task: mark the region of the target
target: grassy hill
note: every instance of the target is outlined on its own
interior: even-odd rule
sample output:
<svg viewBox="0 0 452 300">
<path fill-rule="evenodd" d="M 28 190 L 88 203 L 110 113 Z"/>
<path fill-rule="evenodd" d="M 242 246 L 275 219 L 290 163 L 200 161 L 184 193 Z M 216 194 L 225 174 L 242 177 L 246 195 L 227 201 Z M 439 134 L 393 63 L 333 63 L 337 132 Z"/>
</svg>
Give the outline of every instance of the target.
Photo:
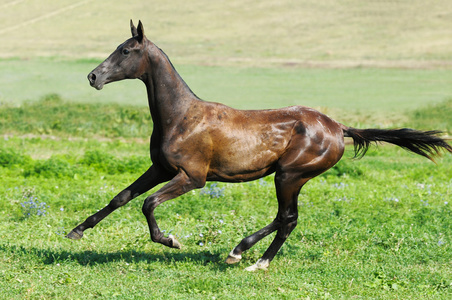
<svg viewBox="0 0 452 300">
<path fill-rule="evenodd" d="M 91 1 L 11 0 L 0 5 L 0 57 L 16 57 L 27 58 L 41 56 L 60 56 L 71 59 L 88 57 L 103 58 L 123 39 L 129 37 L 128 19 L 142 20 L 149 38 L 163 48 L 176 63 L 227 65 L 244 64 L 250 66 L 272 65 L 331 66 L 353 66 L 358 65 L 420 67 L 450 66 L 452 54 L 452 28 L 450 24 L 452 5 L 449 0 L 425 1 L 420 0 L 402 1 L 361 1 L 357 0 L 341 1 L 328 0 L 322 1 L 307 0 L 301 1 L 282 0 L 278 1 L 208 1 L 204 0 L 184 1 L 138 1 L 128 2 L 115 0 L 107 2 Z"/>
</svg>

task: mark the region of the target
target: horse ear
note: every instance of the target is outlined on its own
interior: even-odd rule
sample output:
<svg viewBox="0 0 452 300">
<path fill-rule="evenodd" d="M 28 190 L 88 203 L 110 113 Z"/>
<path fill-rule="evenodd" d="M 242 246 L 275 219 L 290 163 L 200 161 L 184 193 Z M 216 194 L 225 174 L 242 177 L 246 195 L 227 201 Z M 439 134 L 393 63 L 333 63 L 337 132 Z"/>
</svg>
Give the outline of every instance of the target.
<svg viewBox="0 0 452 300">
<path fill-rule="evenodd" d="M 137 29 L 134 25 L 132 20 L 130 20 L 130 25 L 131 29 L 132 37 L 134 37 L 138 35 Z"/>
<path fill-rule="evenodd" d="M 141 42 L 145 36 L 144 33 L 144 28 L 140 19 L 138 26 L 137 31 L 137 40 L 138 38 L 139 42 Z"/>
</svg>

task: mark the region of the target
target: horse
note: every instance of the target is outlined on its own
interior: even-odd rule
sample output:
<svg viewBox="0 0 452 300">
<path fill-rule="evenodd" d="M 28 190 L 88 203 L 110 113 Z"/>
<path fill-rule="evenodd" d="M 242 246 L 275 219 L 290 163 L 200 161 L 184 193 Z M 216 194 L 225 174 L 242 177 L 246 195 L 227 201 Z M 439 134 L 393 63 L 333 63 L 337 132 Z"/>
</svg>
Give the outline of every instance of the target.
<svg viewBox="0 0 452 300">
<path fill-rule="evenodd" d="M 452 147 L 443 139 L 438 136 L 439 131 L 419 131 L 411 129 L 357 129 L 346 126 L 311 108 L 299 106 L 265 110 L 238 110 L 219 103 L 203 101 L 194 94 L 175 69 L 166 54 L 145 36 L 141 20 L 136 28 L 130 20 L 132 37 L 120 44 L 114 52 L 88 75 L 90 85 L 100 91 L 105 84 L 126 79 L 140 79 L 146 87 L 150 113 L 154 123 L 150 143 L 150 156 L 153 164 L 134 182 L 118 194 L 103 208 L 89 217 L 65 237 L 72 239 L 80 239 L 86 229 L 92 228 L 116 209 L 161 183 L 167 182 L 163 187 L 145 199 L 142 209 L 148 223 L 151 240 L 169 247 L 181 249 L 181 245 L 173 235 L 165 236 L 160 230 L 154 215 L 155 207 L 168 200 L 173 199 L 192 190 L 204 187 L 207 181 L 234 182 L 252 181 L 273 173 L 278 209 L 277 215 L 271 223 L 242 240 L 229 254 L 225 262 L 230 265 L 239 262 L 243 253 L 269 234 L 277 232 L 272 242 L 260 259 L 245 270 L 252 271 L 267 268 L 283 244 L 297 225 L 298 209 L 297 199 L 301 189 L 308 181 L 333 167 L 343 156 L 345 146 L 344 137 L 353 138 L 355 148 L 355 157 L 362 158 L 372 143 L 389 142 L 432 160 L 443 151 L 452 152 Z"/>
</svg>

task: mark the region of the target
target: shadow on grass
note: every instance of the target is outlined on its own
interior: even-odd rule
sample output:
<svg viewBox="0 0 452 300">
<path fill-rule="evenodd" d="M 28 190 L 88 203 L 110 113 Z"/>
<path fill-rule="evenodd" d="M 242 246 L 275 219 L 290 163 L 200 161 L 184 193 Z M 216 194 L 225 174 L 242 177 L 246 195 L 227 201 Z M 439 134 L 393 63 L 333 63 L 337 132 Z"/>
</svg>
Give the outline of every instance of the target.
<svg viewBox="0 0 452 300">
<path fill-rule="evenodd" d="M 40 249 L 32 247 L 26 247 L 18 245 L 0 245 L 0 252 L 10 253 L 16 256 L 28 257 L 29 260 L 33 256 L 44 264 L 49 265 L 59 263 L 63 263 L 74 262 L 84 266 L 103 264 L 122 261 L 128 263 L 151 262 L 160 262 L 166 265 L 173 265 L 180 262 L 188 262 L 197 265 L 202 265 L 207 266 L 214 270 L 223 271 L 233 266 L 224 263 L 224 257 L 218 253 L 213 253 L 209 251 L 194 252 L 164 253 L 155 254 L 131 250 L 127 250 L 114 252 L 84 251 L 78 252 L 63 250 L 45 249 Z"/>
</svg>

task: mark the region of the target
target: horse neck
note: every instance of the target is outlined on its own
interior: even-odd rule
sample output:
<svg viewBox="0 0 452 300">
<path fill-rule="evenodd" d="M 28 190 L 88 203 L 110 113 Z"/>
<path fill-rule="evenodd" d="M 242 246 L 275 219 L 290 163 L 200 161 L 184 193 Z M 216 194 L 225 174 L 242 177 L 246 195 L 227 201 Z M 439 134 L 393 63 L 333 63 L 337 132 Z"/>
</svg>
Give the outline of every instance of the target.
<svg viewBox="0 0 452 300">
<path fill-rule="evenodd" d="M 152 44 L 148 48 L 149 50 L 148 71 L 142 79 L 146 86 L 147 90 L 149 106 L 154 123 L 158 123 L 170 125 L 185 115 L 185 113 L 194 101 L 200 101 L 193 93 L 174 68 L 166 55 L 156 45 Z"/>
</svg>

